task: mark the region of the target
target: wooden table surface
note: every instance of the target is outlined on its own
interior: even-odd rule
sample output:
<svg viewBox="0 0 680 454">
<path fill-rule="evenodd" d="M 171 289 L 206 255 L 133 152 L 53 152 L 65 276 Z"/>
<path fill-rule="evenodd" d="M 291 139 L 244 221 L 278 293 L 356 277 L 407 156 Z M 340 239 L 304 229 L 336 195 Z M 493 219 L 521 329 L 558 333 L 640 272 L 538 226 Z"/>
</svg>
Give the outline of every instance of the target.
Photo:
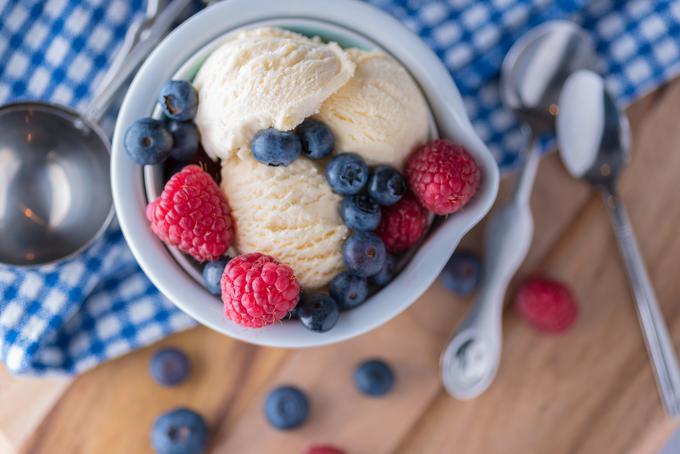
<svg viewBox="0 0 680 454">
<path fill-rule="evenodd" d="M 210 452 L 247 453 L 300 453 L 311 443 L 332 443 L 352 454 L 401 453 L 657 453 L 676 426 L 662 411 L 625 276 L 606 213 L 598 197 L 566 175 L 555 154 L 542 161 L 531 203 L 537 230 L 531 252 L 517 279 L 532 273 L 546 274 L 570 283 L 580 302 L 581 317 L 568 334 L 556 337 L 537 334 L 509 309 L 504 316 L 504 353 L 497 379 L 489 391 L 474 401 L 460 402 L 448 396 L 439 382 L 437 362 L 443 345 L 471 303 L 450 295 L 436 282 L 416 304 L 393 321 L 371 333 L 337 345 L 296 351 L 257 347 L 233 340 L 201 327 L 169 337 L 160 345 L 177 345 L 189 352 L 195 370 L 188 382 L 173 390 L 156 386 L 147 372 L 149 358 L 156 345 L 111 361 L 71 381 L 14 379 L 0 373 L 0 452 L 62 453 L 150 453 L 149 429 L 157 414 L 181 404 L 200 410 L 214 430 Z M 675 344 L 680 347 L 680 163 L 680 79 L 643 98 L 629 109 L 634 139 L 633 161 L 623 177 L 622 192 Z M 307 391 L 311 399 L 311 417 L 304 427 L 286 434 L 268 427 L 261 413 L 263 397 L 272 386 L 291 382 Z M 399 379 L 393 393 L 385 399 L 367 399 L 354 390 L 351 375 L 356 362 L 377 355 L 393 364 Z M 464 241 L 465 247 L 480 249 L 481 229 L 477 228 Z"/>
</svg>

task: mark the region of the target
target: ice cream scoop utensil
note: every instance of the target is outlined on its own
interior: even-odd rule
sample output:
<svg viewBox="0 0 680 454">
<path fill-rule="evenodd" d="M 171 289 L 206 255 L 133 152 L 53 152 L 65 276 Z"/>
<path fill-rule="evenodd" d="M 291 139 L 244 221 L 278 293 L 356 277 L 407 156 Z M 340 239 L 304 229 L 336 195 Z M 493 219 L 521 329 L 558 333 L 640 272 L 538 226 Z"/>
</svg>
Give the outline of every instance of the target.
<svg viewBox="0 0 680 454">
<path fill-rule="evenodd" d="M 147 37 L 133 48 L 113 76 L 104 76 L 108 82 L 81 115 L 70 108 L 45 102 L 30 102 L 14 103 L 0 107 L 0 188 L 0 263 L 16 266 L 32 266 L 56 262 L 76 254 L 85 248 L 106 229 L 113 216 L 113 210 L 109 176 L 109 140 L 97 124 L 115 96 L 116 92 L 165 34 L 191 0 L 173 0 L 158 16 L 149 28 Z"/>
</svg>

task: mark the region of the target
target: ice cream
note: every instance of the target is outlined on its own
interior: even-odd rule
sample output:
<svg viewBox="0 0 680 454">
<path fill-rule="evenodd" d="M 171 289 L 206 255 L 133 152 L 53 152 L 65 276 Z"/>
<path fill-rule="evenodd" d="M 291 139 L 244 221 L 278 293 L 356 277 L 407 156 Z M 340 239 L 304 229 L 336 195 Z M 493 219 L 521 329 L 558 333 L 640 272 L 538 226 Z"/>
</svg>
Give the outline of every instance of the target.
<svg viewBox="0 0 680 454">
<path fill-rule="evenodd" d="M 390 164 L 401 169 L 406 158 L 416 146 L 424 144 L 428 137 L 428 111 L 426 103 L 418 87 L 409 74 L 398 62 L 381 52 L 367 52 L 355 49 L 345 51 L 356 65 L 355 74 L 349 81 L 323 103 L 316 118 L 327 124 L 332 130 L 336 139 L 336 149 L 342 151 L 351 151 L 360 154 L 369 165 Z"/>
<path fill-rule="evenodd" d="M 234 156 L 222 161 L 222 188 L 227 196 L 236 225 L 236 241 L 235 246 L 239 253 L 260 252 L 274 257 L 292 268 L 301 286 L 305 288 L 319 288 L 326 284 L 338 273 L 343 270 L 342 245 L 349 233 L 338 213 L 339 196 L 333 193 L 327 183 L 322 170 L 316 162 L 302 158 L 285 167 L 270 167 L 257 162 L 252 156 L 246 155 L 242 157 Z"/>
<path fill-rule="evenodd" d="M 341 197 L 333 193 L 324 175 L 325 162 L 302 157 L 287 166 L 271 167 L 257 161 L 250 150 L 250 141 L 259 130 L 272 127 L 281 130 L 292 130 L 306 118 L 314 115 L 329 126 L 335 137 L 335 152 L 351 151 L 360 154 L 369 165 L 391 164 L 401 169 L 405 159 L 416 146 L 426 142 L 428 134 L 428 114 L 425 100 L 407 71 L 396 61 L 380 52 L 367 52 L 354 49 L 343 50 L 335 43 L 328 44 L 288 31 L 272 28 L 242 31 L 229 37 L 205 60 L 194 81 L 199 97 L 199 108 L 194 120 L 200 132 L 202 145 L 210 157 L 222 159 L 222 188 L 232 209 L 236 237 L 234 246 L 238 254 L 257 252 L 269 255 L 292 268 L 301 286 L 306 289 L 321 288 L 345 268 L 342 255 L 343 244 L 349 233 L 338 212 Z"/>
<path fill-rule="evenodd" d="M 199 129 L 203 145 L 208 155 L 214 158 L 226 158 L 247 147 L 254 134 L 261 129 L 272 127 L 282 130 L 291 130 L 305 119 L 318 111 L 321 103 L 348 81 L 354 73 L 354 64 L 343 50 L 335 43 L 326 44 L 295 33 L 273 28 L 262 28 L 240 32 L 230 37 L 210 55 L 200 69 L 194 81 L 199 97 L 199 107 L 194 121 Z"/>
</svg>

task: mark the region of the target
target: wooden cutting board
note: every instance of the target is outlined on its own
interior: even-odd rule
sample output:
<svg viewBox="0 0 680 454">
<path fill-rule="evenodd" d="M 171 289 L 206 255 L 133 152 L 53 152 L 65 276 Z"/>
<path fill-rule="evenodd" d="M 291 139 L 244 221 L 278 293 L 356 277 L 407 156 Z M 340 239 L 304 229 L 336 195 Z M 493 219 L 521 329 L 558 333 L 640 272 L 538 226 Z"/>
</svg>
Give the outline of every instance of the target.
<svg viewBox="0 0 680 454">
<path fill-rule="evenodd" d="M 489 391 L 474 401 L 462 402 L 449 397 L 439 384 L 437 362 L 443 345 L 471 303 L 450 295 L 437 283 L 411 308 L 395 320 L 367 335 L 334 346 L 294 351 L 256 347 L 226 338 L 203 327 L 166 338 L 161 345 L 181 345 L 190 355 L 195 369 L 188 383 L 171 390 L 156 386 L 146 370 L 154 346 L 109 362 L 73 380 L 19 379 L 0 374 L 0 453 L 150 453 L 149 428 L 159 412 L 185 404 L 203 413 L 213 429 L 211 451 L 234 453 L 301 453 L 311 443 L 333 443 L 351 453 L 657 453 L 676 426 L 662 411 L 626 279 L 606 214 L 598 198 L 580 183 L 570 180 L 553 154 L 542 161 L 532 200 L 537 235 L 518 279 L 533 273 L 546 274 L 570 283 L 580 302 L 581 316 L 571 332 L 557 337 L 537 334 L 509 309 L 504 316 L 504 356 L 496 381 Z M 624 177 L 622 190 L 653 282 L 676 345 L 680 347 L 680 188 L 680 126 L 680 81 L 676 81 L 642 99 L 629 109 L 635 141 L 633 162 Z M 293 383 L 308 391 L 312 404 L 311 420 L 299 430 L 284 433 L 268 428 L 261 414 L 263 396 L 273 385 Z M 355 392 L 350 378 L 355 364 L 363 358 L 381 356 L 393 364 L 399 377 L 394 393 L 383 399 L 368 399 Z M 469 248 L 480 249 L 481 229 L 477 228 L 463 242 Z M 500 198 L 508 191 L 506 180 Z"/>
</svg>

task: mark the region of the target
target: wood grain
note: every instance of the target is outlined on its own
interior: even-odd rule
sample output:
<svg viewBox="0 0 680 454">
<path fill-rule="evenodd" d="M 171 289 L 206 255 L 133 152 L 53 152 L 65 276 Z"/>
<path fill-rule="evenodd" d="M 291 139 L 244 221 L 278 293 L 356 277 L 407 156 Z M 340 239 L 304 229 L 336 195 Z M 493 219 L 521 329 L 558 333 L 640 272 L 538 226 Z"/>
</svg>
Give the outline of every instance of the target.
<svg viewBox="0 0 680 454">
<path fill-rule="evenodd" d="M 62 395 L 71 381 L 66 378 L 30 378 L 14 379 L 4 368 L 0 366 L 0 453 L 10 453 L 25 442 L 54 404 Z"/>
<path fill-rule="evenodd" d="M 410 310 L 374 332 L 335 346 L 295 351 L 259 348 L 234 341 L 201 327 L 167 338 L 162 345 L 178 345 L 188 351 L 195 365 L 190 382 L 171 390 L 157 387 L 146 372 L 151 347 L 117 359 L 77 378 L 27 439 L 11 442 L 25 453 L 149 453 L 148 431 L 157 414 L 177 405 L 189 405 L 205 415 L 214 430 L 211 451 L 233 453 L 301 453 L 311 442 L 333 443 L 353 453 L 637 453 L 656 453 L 676 425 L 663 415 L 623 268 L 602 203 L 584 185 L 569 178 L 554 154 L 542 161 L 531 203 L 536 219 L 536 238 L 518 279 L 533 273 L 547 274 L 570 283 L 580 302 L 581 317 L 572 331 L 559 338 L 537 334 L 509 309 L 504 316 L 504 355 L 497 379 L 488 392 L 472 402 L 460 402 L 446 395 L 439 384 L 437 363 L 440 349 L 469 307 L 469 301 L 451 296 L 436 282 Z M 634 158 L 623 180 L 622 192 L 676 345 L 680 345 L 680 309 L 675 303 L 680 294 L 680 279 L 676 279 L 680 253 L 678 183 L 680 129 L 675 124 L 680 113 L 680 80 L 648 96 L 629 109 L 635 140 Z M 286 434 L 267 427 L 261 412 L 263 397 L 269 388 L 287 382 L 305 389 L 312 400 L 312 418 L 303 428 Z M 399 376 L 395 392 L 386 399 L 369 399 L 356 393 L 350 376 L 358 360 L 378 356 L 392 362 Z M 463 246 L 481 251 L 482 225 L 465 238 Z"/>
</svg>

